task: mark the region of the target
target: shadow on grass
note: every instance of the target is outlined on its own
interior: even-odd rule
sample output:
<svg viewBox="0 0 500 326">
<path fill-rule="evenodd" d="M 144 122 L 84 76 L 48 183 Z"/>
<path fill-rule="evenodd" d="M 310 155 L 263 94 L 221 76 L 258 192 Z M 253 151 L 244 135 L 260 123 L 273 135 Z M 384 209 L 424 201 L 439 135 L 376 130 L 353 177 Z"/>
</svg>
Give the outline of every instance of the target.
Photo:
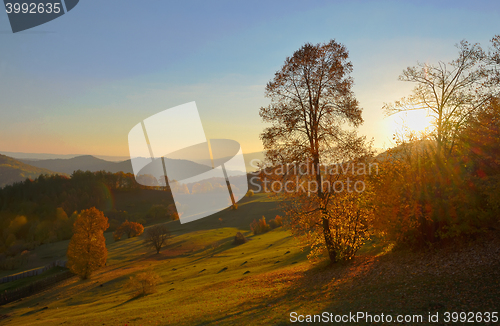
<svg viewBox="0 0 500 326">
<path fill-rule="evenodd" d="M 48 309 L 48 307 L 44 306 L 46 307 L 38 308 L 40 309 L 35 309 L 31 311 L 25 313 L 20 316 L 24 316 L 22 317 L 26 316 L 29 316 L 37 313 L 42 312 Z"/>
<path fill-rule="evenodd" d="M 147 294 L 142 294 L 138 295 L 135 295 L 130 298 L 127 300 L 117 305 L 112 307 L 111 309 L 126 305 L 127 304 L 139 299 L 147 296 Z"/>
<path fill-rule="evenodd" d="M 291 271 L 287 274 L 269 272 L 266 276 L 257 275 L 244 282 L 255 282 L 264 287 L 270 287 L 269 291 L 274 292 L 272 297 L 265 295 L 247 300 L 234 307 L 224 316 L 209 320 L 198 321 L 198 325 L 207 324 L 225 324 L 230 322 L 232 324 L 245 323 L 249 318 L 263 323 L 283 325 L 290 323 L 289 314 L 293 311 L 304 313 L 303 302 L 316 303 L 324 308 L 331 303 L 332 293 L 341 288 L 348 288 L 351 280 L 365 273 L 368 259 L 363 258 L 331 265 L 327 259 L 304 271 Z M 287 254 L 281 264 L 290 264 L 294 261 L 299 261 L 308 253 L 300 252 L 295 254 Z M 274 288 L 274 284 L 290 284 L 282 288 Z M 282 316 L 276 316 L 275 309 L 282 310 Z M 319 313 L 315 311 L 307 311 L 308 314 Z M 270 320 L 265 319 L 269 316 L 275 316 Z"/>
</svg>

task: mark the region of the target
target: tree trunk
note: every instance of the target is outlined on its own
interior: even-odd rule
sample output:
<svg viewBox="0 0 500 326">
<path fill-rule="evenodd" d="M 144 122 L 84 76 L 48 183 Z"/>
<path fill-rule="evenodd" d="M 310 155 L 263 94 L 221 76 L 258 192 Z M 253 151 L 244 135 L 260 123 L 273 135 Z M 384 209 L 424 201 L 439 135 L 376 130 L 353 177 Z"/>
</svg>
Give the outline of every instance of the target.
<svg viewBox="0 0 500 326">
<path fill-rule="evenodd" d="M 313 173 L 314 173 L 318 188 L 318 196 L 320 199 L 322 207 L 322 218 L 323 232 L 325 243 L 328 253 L 330 259 L 332 264 L 337 262 L 337 252 L 336 252 L 330 228 L 329 218 L 328 214 L 326 210 L 327 209 L 325 199 L 325 195 L 322 189 L 322 177 L 320 171 L 319 155 L 313 155 Z"/>
<path fill-rule="evenodd" d="M 328 217 L 325 213 L 322 218 L 323 226 L 323 233 L 326 247 L 327 247 L 328 254 L 332 264 L 337 262 L 337 254 L 334 245 L 331 233 L 330 228 Z"/>
</svg>

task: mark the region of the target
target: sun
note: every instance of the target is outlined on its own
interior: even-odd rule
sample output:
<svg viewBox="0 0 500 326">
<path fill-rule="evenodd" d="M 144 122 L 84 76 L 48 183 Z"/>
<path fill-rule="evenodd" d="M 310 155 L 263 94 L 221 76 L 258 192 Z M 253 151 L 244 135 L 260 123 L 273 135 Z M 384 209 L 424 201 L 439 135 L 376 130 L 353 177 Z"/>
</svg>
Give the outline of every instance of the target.
<svg viewBox="0 0 500 326">
<path fill-rule="evenodd" d="M 410 131 L 419 133 L 428 131 L 432 125 L 432 118 L 427 114 L 426 110 L 413 110 L 399 113 L 396 117 L 395 122 L 395 129 L 399 131 L 409 129 Z"/>
</svg>

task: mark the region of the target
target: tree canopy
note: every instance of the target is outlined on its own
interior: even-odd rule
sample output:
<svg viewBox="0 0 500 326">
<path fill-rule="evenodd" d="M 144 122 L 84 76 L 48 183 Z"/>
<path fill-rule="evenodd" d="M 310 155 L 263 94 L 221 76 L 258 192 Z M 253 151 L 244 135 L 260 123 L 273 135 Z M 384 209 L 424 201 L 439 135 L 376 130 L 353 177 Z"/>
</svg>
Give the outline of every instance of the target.
<svg viewBox="0 0 500 326">
<path fill-rule="evenodd" d="M 82 211 L 76 220 L 73 227 L 73 236 L 70 241 L 67 252 L 68 262 L 68 268 L 74 273 L 78 275 L 83 279 L 89 278 L 94 271 L 105 265 L 107 258 L 107 251 L 105 243 L 105 239 L 103 233 L 109 227 L 108 220 L 102 212 L 93 207 Z"/>
<path fill-rule="evenodd" d="M 303 190 L 297 186 L 295 191 L 280 191 L 280 195 L 287 197 L 283 202 L 284 209 L 297 234 L 311 233 L 323 235 L 314 238 L 313 242 L 325 245 L 332 262 L 345 258 L 342 252 L 346 247 L 339 249 L 335 237 L 348 235 L 335 231 L 348 229 L 335 224 L 343 219 L 335 219 L 335 200 L 340 198 L 333 189 L 323 189 L 324 174 L 319 173 L 322 166 L 347 162 L 368 154 L 363 138 L 358 137 L 354 131 L 345 129 L 346 126 L 357 127 L 363 122 L 359 105 L 352 90 L 353 80 L 350 75 L 353 68 L 344 45 L 332 40 L 327 43 L 314 45 L 307 42 L 290 57 L 286 58 L 285 63 L 266 87 L 266 96 L 271 99 L 271 104 L 260 109 L 260 115 L 263 121 L 270 124 L 261 135 L 266 154 L 266 158 L 273 166 L 284 165 L 309 165 L 308 174 L 299 173 L 283 174 L 280 181 L 286 185 L 296 185 L 306 181 L 316 185 L 313 191 Z M 336 175 L 326 177 L 335 182 Z"/>
</svg>

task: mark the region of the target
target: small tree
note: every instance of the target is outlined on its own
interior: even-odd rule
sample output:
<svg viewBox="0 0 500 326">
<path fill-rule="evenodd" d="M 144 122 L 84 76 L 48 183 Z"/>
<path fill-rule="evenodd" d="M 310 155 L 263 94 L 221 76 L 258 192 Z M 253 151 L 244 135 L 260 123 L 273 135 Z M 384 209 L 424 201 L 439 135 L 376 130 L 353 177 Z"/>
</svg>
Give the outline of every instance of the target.
<svg viewBox="0 0 500 326">
<path fill-rule="evenodd" d="M 82 211 L 76 220 L 73 227 L 73 235 L 70 241 L 67 252 L 68 262 L 68 268 L 74 273 L 78 275 L 83 279 L 87 279 L 91 276 L 92 272 L 105 265 L 107 258 L 107 251 L 105 243 L 105 239 L 103 233 L 109 226 L 108 220 L 104 213 L 93 207 Z"/>
<path fill-rule="evenodd" d="M 150 227 L 146 230 L 144 243 L 148 246 L 155 249 L 158 255 L 163 246 L 165 246 L 170 235 L 168 228 L 164 225 L 157 225 Z"/>
<path fill-rule="evenodd" d="M 114 240 L 116 241 L 120 240 L 123 235 L 126 234 L 128 238 L 135 237 L 140 235 L 144 232 L 144 228 L 141 224 L 134 222 L 125 221 L 121 226 L 117 228 L 113 235 Z"/>
<path fill-rule="evenodd" d="M 162 282 L 161 281 L 161 277 L 156 273 L 152 271 L 148 271 L 140 273 L 134 277 L 130 277 L 129 281 L 125 284 L 125 288 L 134 290 L 134 296 L 149 294 L 156 292 L 158 283 Z"/>
</svg>

